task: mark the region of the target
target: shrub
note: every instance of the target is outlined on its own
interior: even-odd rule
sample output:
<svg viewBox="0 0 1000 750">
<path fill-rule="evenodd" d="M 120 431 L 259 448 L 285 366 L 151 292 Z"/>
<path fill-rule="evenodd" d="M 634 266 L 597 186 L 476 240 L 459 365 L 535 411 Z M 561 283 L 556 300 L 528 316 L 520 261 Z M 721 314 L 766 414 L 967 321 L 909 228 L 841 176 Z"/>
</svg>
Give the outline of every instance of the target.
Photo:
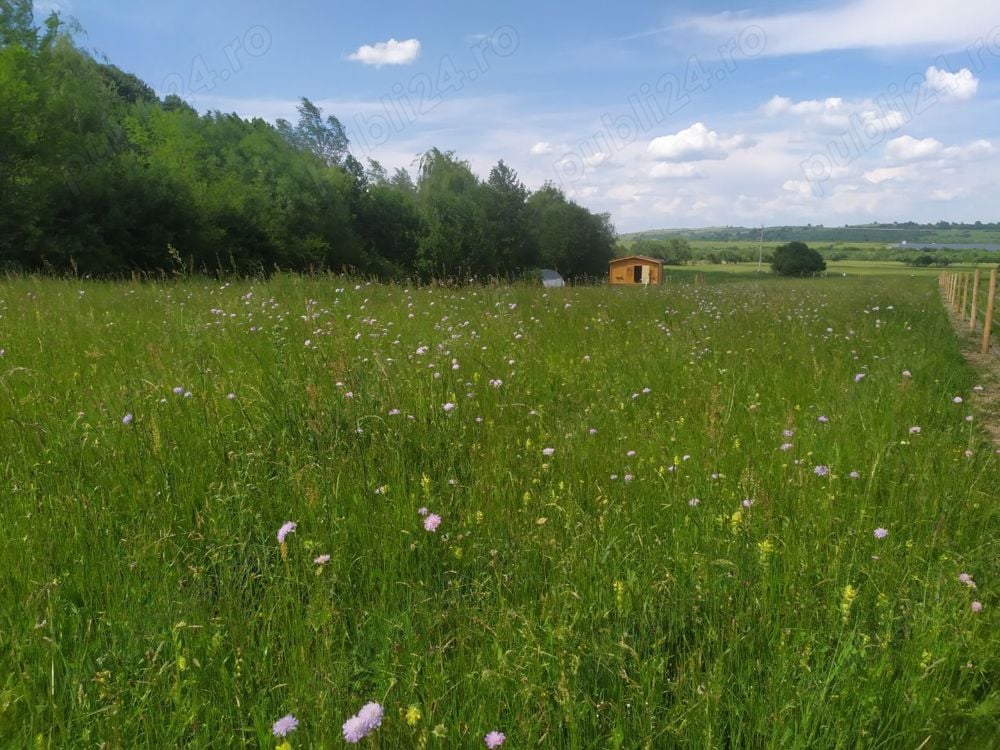
<svg viewBox="0 0 1000 750">
<path fill-rule="evenodd" d="M 790 242 L 775 249 L 771 264 L 772 268 L 778 275 L 800 277 L 811 276 L 826 270 L 826 264 L 822 257 L 817 251 L 810 248 L 802 242 Z"/>
</svg>

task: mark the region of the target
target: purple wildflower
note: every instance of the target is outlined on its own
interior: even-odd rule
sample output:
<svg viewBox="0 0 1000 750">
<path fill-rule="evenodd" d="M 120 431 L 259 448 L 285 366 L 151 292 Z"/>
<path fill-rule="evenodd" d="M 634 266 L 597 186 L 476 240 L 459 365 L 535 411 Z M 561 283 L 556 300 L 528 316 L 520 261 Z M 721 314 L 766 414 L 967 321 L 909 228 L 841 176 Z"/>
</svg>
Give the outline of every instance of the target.
<svg viewBox="0 0 1000 750">
<path fill-rule="evenodd" d="M 357 716 L 349 718 L 343 725 L 342 730 L 343 736 L 345 741 L 352 744 L 358 743 L 368 735 L 363 720 Z"/>
<path fill-rule="evenodd" d="M 283 544 L 288 534 L 296 532 L 297 524 L 294 522 L 287 522 L 278 529 L 277 538 L 278 542 Z"/>
<path fill-rule="evenodd" d="M 817 465 L 813 471 L 816 475 L 820 477 L 824 477 L 829 475 L 830 471 L 828 467 L 824 465 Z"/>
<path fill-rule="evenodd" d="M 330 561 L 331 557 L 329 554 L 322 554 L 313 559 L 314 564 L 320 566 L 327 564 Z"/>
<path fill-rule="evenodd" d="M 554 455 L 555 449 L 551 447 L 547 447 L 542 450 L 543 457 L 550 457 Z"/>
<path fill-rule="evenodd" d="M 292 714 L 288 714 L 274 722 L 272 730 L 274 736 L 281 738 L 286 736 L 297 729 L 299 723 L 296 717 Z"/>
<path fill-rule="evenodd" d="M 501 747 L 504 743 L 506 738 L 504 733 L 496 731 L 490 731 L 485 737 L 485 746 L 491 750 Z"/>
<path fill-rule="evenodd" d="M 887 537 L 889 532 L 886 528 L 879 527 L 874 530 L 873 534 L 876 539 L 883 539 Z"/>
<path fill-rule="evenodd" d="M 785 437 L 790 438 L 794 436 L 794 430 L 790 429 L 786 429 L 781 433 Z"/>
<path fill-rule="evenodd" d="M 865 377 L 865 373 L 857 373 L 854 377 L 854 382 L 857 383 L 861 382 Z"/>
<path fill-rule="evenodd" d="M 861 474 L 857 471 L 851 471 L 848 476 L 852 479 L 859 479 Z"/>
<path fill-rule="evenodd" d="M 821 423 L 827 423 L 829 422 L 829 418 L 824 415 L 820 415 L 817 421 Z"/>
<path fill-rule="evenodd" d="M 368 733 L 380 727 L 384 714 L 383 706 L 375 702 L 369 702 L 359 710 L 357 716 L 364 724 Z"/>
<path fill-rule="evenodd" d="M 920 434 L 921 432 L 921 427 L 919 426 L 914 425 L 909 428 L 909 433 L 912 434 Z"/>
<path fill-rule="evenodd" d="M 441 517 L 436 514 L 429 514 L 424 520 L 423 525 L 426 531 L 434 533 L 441 523 Z"/>
<path fill-rule="evenodd" d="M 689 506 L 694 507 L 696 507 L 700 502 L 701 501 L 697 498 L 691 498 L 688 502 Z"/>
<path fill-rule="evenodd" d="M 133 420 L 133 416 L 132 413 L 126 413 L 122 418 L 122 424 L 127 426 L 131 424 Z"/>
<path fill-rule="evenodd" d="M 451 402 L 446 402 L 442 407 L 445 412 L 449 413 L 455 409 L 455 404 Z"/>
<path fill-rule="evenodd" d="M 970 606 L 973 613 L 977 613 L 982 612 L 983 606 L 981 602 L 977 600 L 972 602 Z"/>
<path fill-rule="evenodd" d="M 750 499 L 751 498 L 747 498 L 742 501 L 742 506 L 746 508 L 749 508 L 754 504 L 754 500 Z"/>
<path fill-rule="evenodd" d="M 419 515 L 425 517 L 429 514 L 429 510 L 425 507 L 421 507 L 417 511 Z"/>
<path fill-rule="evenodd" d="M 961 573 L 958 577 L 958 581 L 971 588 L 976 588 L 976 584 L 970 575 L 966 573 Z"/>
<path fill-rule="evenodd" d="M 231 392 L 227 394 L 227 399 L 231 401 L 236 399 L 236 394 Z"/>
<path fill-rule="evenodd" d="M 783 443 L 780 447 L 780 450 L 787 452 L 788 451 L 793 447 L 792 443 L 785 442 L 787 443 Z"/>
<path fill-rule="evenodd" d="M 952 399 L 953 403 L 958 404 L 964 403 L 962 397 L 958 396 L 957 396 Z"/>
</svg>

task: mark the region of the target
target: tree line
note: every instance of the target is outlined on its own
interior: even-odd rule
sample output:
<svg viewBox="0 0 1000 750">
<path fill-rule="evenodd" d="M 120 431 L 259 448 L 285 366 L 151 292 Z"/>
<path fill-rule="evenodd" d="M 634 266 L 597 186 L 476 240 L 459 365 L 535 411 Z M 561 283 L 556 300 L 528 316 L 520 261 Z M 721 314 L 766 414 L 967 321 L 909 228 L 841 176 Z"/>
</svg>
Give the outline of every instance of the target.
<svg viewBox="0 0 1000 750">
<path fill-rule="evenodd" d="M 502 160 L 483 181 L 454 152 L 431 149 L 414 161 L 415 170 L 397 169 L 391 174 L 376 161 L 356 159 L 340 121 L 302 98 L 296 122 L 248 119 L 215 111 L 202 115 L 176 95 L 160 98 L 148 84 L 80 48 L 58 15 L 52 14 L 40 29 L 34 26 L 31 0 L 6 0 L 0 7 L 0 267 L 22 271 L 111 275 L 159 271 L 182 265 L 200 272 L 267 273 L 277 269 L 346 271 L 385 278 L 513 277 L 541 267 L 555 268 L 568 278 L 605 275 L 617 238 L 608 214 L 592 214 L 550 183 L 533 193 Z"/>
</svg>

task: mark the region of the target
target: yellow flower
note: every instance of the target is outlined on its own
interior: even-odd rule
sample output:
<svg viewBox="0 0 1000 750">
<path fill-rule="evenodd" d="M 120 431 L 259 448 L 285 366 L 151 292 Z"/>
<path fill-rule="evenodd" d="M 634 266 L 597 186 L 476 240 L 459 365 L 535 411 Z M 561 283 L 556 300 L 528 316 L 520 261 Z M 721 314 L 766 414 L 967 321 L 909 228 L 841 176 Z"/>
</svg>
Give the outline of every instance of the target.
<svg viewBox="0 0 1000 750">
<path fill-rule="evenodd" d="M 742 521 L 742 517 L 743 515 L 741 510 L 736 510 L 732 515 L 729 520 L 730 520 L 731 528 L 734 532 L 738 529 Z"/>
<path fill-rule="evenodd" d="M 842 616 L 845 621 L 848 619 L 853 602 L 857 595 L 858 591 L 852 585 L 848 584 L 844 588 L 842 592 L 842 597 L 840 605 L 840 609 Z"/>
<path fill-rule="evenodd" d="M 616 607 L 620 610 L 624 609 L 625 599 L 625 584 L 620 580 L 615 580 L 613 583 L 613 587 L 615 594 Z"/>
<path fill-rule="evenodd" d="M 762 563 L 767 561 L 768 556 L 772 554 L 775 548 L 773 543 L 769 539 L 765 539 L 757 544 L 759 556 Z"/>
<path fill-rule="evenodd" d="M 405 715 L 405 720 L 408 725 L 412 727 L 416 726 L 423 716 L 418 706 L 412 705 L 407 708 Z"/>
</svg>

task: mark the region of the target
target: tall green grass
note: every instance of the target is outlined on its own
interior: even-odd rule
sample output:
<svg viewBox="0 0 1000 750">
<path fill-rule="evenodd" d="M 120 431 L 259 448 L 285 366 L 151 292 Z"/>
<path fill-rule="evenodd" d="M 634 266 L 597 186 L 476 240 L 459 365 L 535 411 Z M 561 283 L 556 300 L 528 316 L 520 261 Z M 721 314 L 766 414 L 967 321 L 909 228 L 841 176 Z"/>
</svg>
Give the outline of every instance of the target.
<svg viewBox="0 0 1000 750">
<path fill-rule="evenodd" d="M 917 748 L 996 747 L 1000 718 L 997 619 L 999 461 L 974 420 L 975 381 L 957 351 L 933 278 L 681 281 L 657 289 L 411 288 L 285 276 L 258 283 L 193 280 L 154 286 L 15 278 L 0 285 L 0 530 L 0 744 L 14 748 L 273 747 L 272 722 L 292 712 L 301 724 L 287 739 L 293 748 L 342 747 L 341 724 L 369 700 L 385 705 L 385 721 L 363 744 L 375 748 L 476 748 L 490 729 L 506 733 L 506 748 Z M 443 519 L 434 533 L 423 529 L 422 506 Z M 298 524 L 281 549 L 275 533 L 288 520 Z"/>
</svg>

